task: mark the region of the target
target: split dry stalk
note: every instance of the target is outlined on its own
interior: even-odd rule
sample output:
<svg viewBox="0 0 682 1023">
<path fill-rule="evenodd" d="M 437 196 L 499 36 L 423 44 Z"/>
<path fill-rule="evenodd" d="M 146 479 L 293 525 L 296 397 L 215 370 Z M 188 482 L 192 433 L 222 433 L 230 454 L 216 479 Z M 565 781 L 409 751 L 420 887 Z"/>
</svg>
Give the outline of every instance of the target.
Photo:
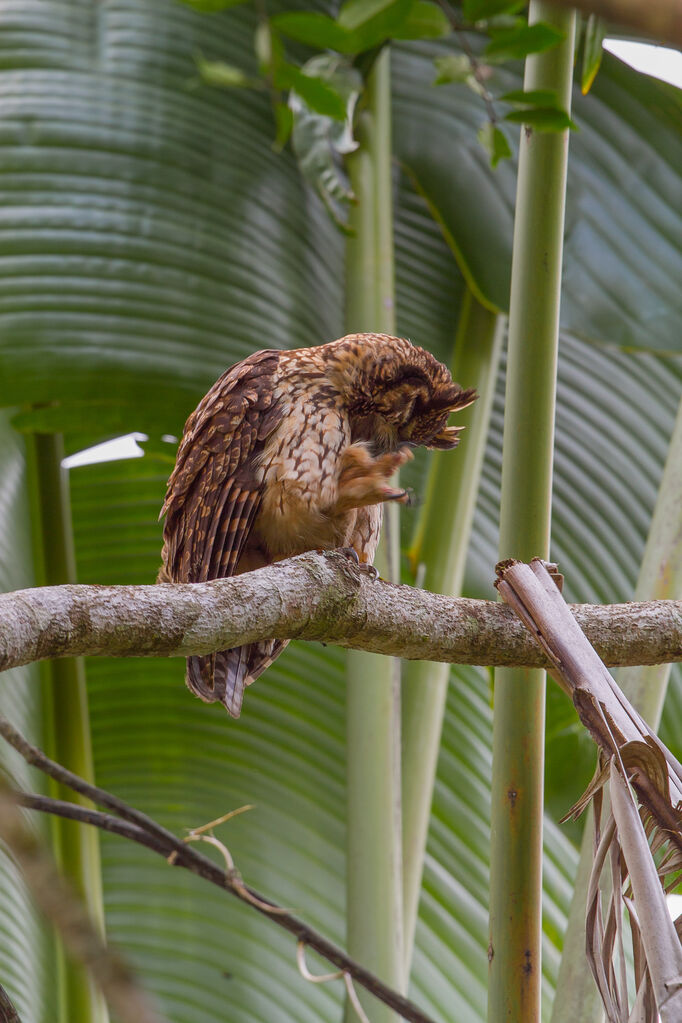
<svg viewBox="0 0 682 1023">
<path fill-rule="evenodd" d="M 665 892 L 678 883 L 682 866 L 682 767 L 626 699 L 580 629 L 560 593 L 556 568 L 536 559 L 530 565 L 507 561 L 498 565 L 498 588 L 504 600 L 512 606 L 551 661 L 550 673 L 572 699 L 581 720 L 599 746 L 599 767 L 591 784 L 571 812 L 577 815 L 594 799 L 595 813 L 595 851 L 587 898 L 586 952 L 609 1022 L 676 1023 L 682 1018 L 682 946 L 665 902 Z M 636 999 L 629 1010 L 623 934 L 623 905 L 629 910 L 634 955 Z M 599 878 L 608 865 L 611 872 L 611 894 L 604 910 Z M 612 809 L 605 822 L 601 822 L 602 790 L 608 783 Z M 630 787 L 640 800 L 638 808 Z"/>
</svg>

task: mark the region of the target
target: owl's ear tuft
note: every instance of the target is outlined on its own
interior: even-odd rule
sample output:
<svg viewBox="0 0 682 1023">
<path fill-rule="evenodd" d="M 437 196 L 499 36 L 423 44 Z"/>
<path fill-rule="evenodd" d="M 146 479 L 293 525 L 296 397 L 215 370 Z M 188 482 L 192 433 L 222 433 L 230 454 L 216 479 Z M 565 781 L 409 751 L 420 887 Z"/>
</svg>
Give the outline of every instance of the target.
<svg viewBox="0 0 682 1023">
<path fill-rule="evenodd" d="M 468 407 L 476 401 L 479 396 L 475 388 L 463 389 L 456 384 L 454 385 L 457 391 L 452 403 L 448 405 L 448 411 L 453 412 L 461 411 Z"/>
</svg>

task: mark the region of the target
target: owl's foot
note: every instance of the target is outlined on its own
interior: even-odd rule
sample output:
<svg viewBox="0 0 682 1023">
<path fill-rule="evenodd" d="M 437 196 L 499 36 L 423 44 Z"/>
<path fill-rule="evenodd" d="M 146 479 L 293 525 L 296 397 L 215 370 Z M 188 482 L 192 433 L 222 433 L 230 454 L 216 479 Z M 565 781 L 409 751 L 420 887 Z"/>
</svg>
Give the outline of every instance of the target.
<svg viewBox="0 0 682 1023">
<path fill-rule="evenodd" d="M 337 549 L 337 552 L 344 555 L 354 562 L 359 571 L 367 575 L 373 583 L 379 576 L 378 570 L 370 563 L 362 561 L 354 547 L 343 547 Z"/>
<path fill-rule="evenodd" d="M 410 491 L 395 487 L 390 483 L 391 478 L 400 466 L 414 457 L 410 447 L 404 446 L 394 452 L 389 452 L 375 458 L 370 453 L 364 443 L 357 443 L 346 448 L 342 456 L 338 484 L 338 496 L 335 512 L 342 513 L 354 508 L 359 508 L 388 501 L 396 501 L 400 503 L 410 503 Z"/>
</svg>

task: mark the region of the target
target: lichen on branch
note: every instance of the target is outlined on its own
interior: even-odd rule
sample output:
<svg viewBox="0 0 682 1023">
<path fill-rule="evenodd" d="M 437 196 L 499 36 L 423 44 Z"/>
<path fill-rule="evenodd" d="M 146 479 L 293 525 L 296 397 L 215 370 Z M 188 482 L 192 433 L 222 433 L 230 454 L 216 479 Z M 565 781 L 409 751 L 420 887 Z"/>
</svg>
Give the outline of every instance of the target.
<svg viewBox="0 0 682 1023">
<path fill-rule="evenodd" d="M 29 589 L 0 595 L 0 671 L 44 659 L 68 656 L 141 656 L 164 657 L 203 654 L 267 638 L 312 640 L 406 658 L 477 665 L 546 666 L 548 662 L 509 607 L 494 601 L 455 599 L 407 586 L 372 580 L 340 552 L 307 553 L 244 575 L 205 583 L 122 586 L 64 585 Z M 611 605 L 572 605 L 572 613 L 603 661 L 610 666 L 655 664 L 682 660 L 682 601 L 665 600 Z"/>
</svg>

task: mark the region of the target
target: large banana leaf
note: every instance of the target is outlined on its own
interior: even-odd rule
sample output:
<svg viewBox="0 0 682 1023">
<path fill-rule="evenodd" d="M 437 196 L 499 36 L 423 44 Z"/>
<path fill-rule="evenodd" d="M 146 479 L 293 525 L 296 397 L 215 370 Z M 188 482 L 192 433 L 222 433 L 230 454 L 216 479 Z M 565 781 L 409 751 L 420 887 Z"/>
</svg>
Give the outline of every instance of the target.
<svg viewBox="0 0 682 1023">
<path fill-rule="evenodd" d="M 56 964 L 50 935 L 40 921 L 19 873 L 7 856 L 3 855 L 0 876 L 0 983 L 10 991 L 22 1020 L 48 1021 L 53 1008 Z M 6 409 L 0 412 L 0 521 L 0 589 L 10 591 L 34 584 L 30 513 L 23 440 L 9 424 L 10 412 Z M 35 742 L 42 742 L 42 694 L 38 664 L 6 671 L 0 691 L 0 713 L 8 717 Z M 46 792 L 43 776 L 31 768 L 12 750 L 2 750 L 2 766 L 16 784 L 31 791 Z M 43 837 L 49 836 L 49 825 L 44 821 L 33 821 Z"/>
<path fill-rule="evenodd" d="M 170 0 L 0 2 L 5 54 L 1 75 L 0 127 L 6 152 L 1 178 L 3 249 L 0 273 L 4 404 L 26 403 L 15 424 L 65 429 L 70 451 L 117 431 L 146 430 L 151 437 L 146 457 L 71 471 L 79 577 L 84 582 L 150 582 L 159 564 L 160 528 L 156 519 L 174 453 L 162 434 L 176 434 L 204 388 L 230 363 L 257 347 L 316 343 L 342 332 L 343 242 L 287 154 L 270 150 L 273 126 L 267 98 L 248 92 L 218 94 L 195 82 L 194 54 L 249 66 L 254 16 L 247 7 L 208 19 Z M 337 649 L 295 644 L 250 692 L 240 723 L 192 699 L 183 687 L 180 661 L 91 661 L 87 665 L 97 780 L 180 831 L 250 801 L 257 807 L 220 831 L 247 879 L 343 944 L 345 807 L 343 656 Z M 632 590 L 681 385 L 682 369 L 675 360 L 593 346 L 566 334 L 560 364 L 554 545 L 573 599 L 627 599 Z M 107 926 L 177 1023 L 336 1019 L 343 990 L 306 984 L 296 973 L 293 942 L 274 925 L 118 838 L 102 836 Z M 477 1021 L 485 1016 L 490 696 L 487 672 L 453 671 L 435 799 L 414 971 L 414 995 L 439 1018 Z M 444 183 L 462 165 L 458 196 L 472 224 L 446 221 L 444 191 L 428 194 L 466 260 L 461 264 L 493 303 L 503 306 L 510 241 L 512 165 L 491 174 L 468 134 L 450 155 L 452 116 L 428 137 L 430 107 L 455 102 L 453 92 L 410 92 L 411 74 L 425 87 L 431 50 L 408 46 L 395 64 L 400 156 L 418 131 Z M 396 222 L 399 330 L 447 358 L 463 282 L 456 264 L 428 210 L 402 178 Z M 613 64 L 616 80 L 634 96 L 630 108 L 602 101 L 614 151 L 620 146 L 646 165 L 670 220 L 665 224 L 645 207 L 638 230 L 655 247 L 671 244 L 679 167 L 657 152 L 656 133 L 667 139 L 670 109 L 661 101 L 643 126 L 634 114 L 650 102 L 650 82 Z M 40 933 L 10 878 L 0 900 L 0 970 L 28 1023 L 51 1023 L 49 946 L 36 967 Z M 597 233 L 603 237 L 600 290 L 567 293 L 566 323 L 582 335 L 605 339 L 604 297 L 627 271 L 624 223 L 594 202 L 590 240 L 567 261 L 567 279 L 593 263 Z M 593 754 L 562 697 L 549 702 L 548 812 L 555 817 L 579 794 L 578 773 L 589 776 Z M 1 501 L 7 588 L 31 583 L 21 444 L 5 425 Z M 576 857 L 573 837 L 548 821 L 546 845 L 545 984 L 551 996 Z M 467 573 L 469 592 L 489 594 L 495 560 L 502 405 L 501 381 Z M 9 712 L 38 737 L 39 705 L 35 670 L 5 681 Z M 631 176 L 620 189 L 598 147 L 581 172 L 600 197 L 610 190 L 627 209 L 634 202 Z M 641 268 L 642 287 L 660 295 L 661 324 L 676 303 L 649 260 Z M 650 334 L 635 317 L 615 318 L 613 339 L 647 347 Z M 679 725 L 670 713 L 663 724 L 680 752 Z M 426 464 L 421 458 L 412 469 L 417 490 Z M 658 325 L 656 348 L 674 347 Z M 417 510 L 403 516 L 407 534 Z M 679 685 L 668 705 L 679 708 Z"/>
<path fill-rule="evenodd" d="M 571 134 L 567 190 L 563 288 L 561 321 L 564 328 L 586 339 L 657 351 L 680 352 L 682 253 L 682 91 L 637 73 L 607 53 L 594 86 L 586 98 L 574 88 L 573 116 L 580 130 Z M 515 186 L 515 163 L 503 162 L 493 172 L 475 136 L 486 115 L 482 100 L 461 85 L 433 86 L 433 59 L 453 46 L 448 42 L 410 44 L 399 49 L 395 61 L 395 150 L 439 218 L 465 275 L 484 300 L 505 311 L 508 307 Z M 488 84 L 494 95 L 522 88 L 522 65 L 495 68 Z M 515 153 L 518 148 L 518 132 L 506 130 Z"/>
<path fill-rule="evenodd" d="M 93 661 L 88 665 L 99 779 L 179 829 L 216 816 L 225 809 L 253 801 L 258 808 L 227 826 L 225 839 L 249 879 L 342 941 L 344 848 L 343 669 L 338 651 L 296 644 L 249 693 L 247 711 L 239 724 L 227 721 L 221 711 L 192 702 L 182 686 L 180 663 Z M 607 353 L 566 337 L 560 367 L 560 405 L 557 452 L 556 553 L 566 574 L 570 598 L 581 600 L 617 600 L 630 595 L 682 376 L 656 357 Z M 414 995 L 439 1018 L 474 1020 L 484 1017 L 487 931 L 487 853 L 491 710 L 487 672 L 454 670 L 438 776 L 414 971 Z M 290 941 L 238 907 L 224 906 L 191 879 L 159 876 L 159 866 L 148 854 L 128 849 L 122 862 L 120 840 L 104 837 L 105 888 L 113 902 L 108 915 L 112 934 L 134 951 L 151 982 L 169 998 L 168 976 L 187 977 L 181 996 L 205 999 L 221 981 L 219 965 L 234 975 L 237 991 L 254 1012 L 262 982 L 251 956 L 258 954 L 277 975 L 281 1000 L 299 990 Z M 166 460 L 151 454 L 142 459 L 75 470 L 72 474 L 82 580 L 152 579 L 158 562 L 158 536 L 153 520 L 167 470 Z M 547 784 L 550 814 L 557 818 L 577 795 L 593 766 L 594 752 L 563 697 L 551 689 Z M 545 974 L 548 997 L 554 980 L 575 863 L 575 847 L 548 818 L 545 897 Z M 491 441 L 470 569 L 471 589 L 486 590 L 496 550 L 494 517 L 499 433 Z M 624 489 L 613 447 L 598 432 L 630 429 L 635 439 L 622 467 L 636 485 Z M 587 370 L 598 419 L 576 417 L 570 405 Z M 322 1018 L 330 1018 L 318 988 L 301 988 L 301 1019 L 308 999 Z M 618 574 L 610 578 L 601 548 L 621 544 Z M 674 749 L 682 748 L 673 704 L 666 725 Z M 229 933 L 209 943 L 201 935 L 203 926 L 217 931 L 223 919 Z M 183 926 L 173 925 L 179 887 L 187 901 L 182 914 Z M 573 480 L 582 475 L 594 483 L 582 493 Z M 604 565 L 604 581 L 594 585 L 595 564 Z M 297 1016 L 287 1003 L 278 1017 L 284 1020 Z M 141 905 L 135 911 L 135 893 L 139 885 Z"/>
</svg>

